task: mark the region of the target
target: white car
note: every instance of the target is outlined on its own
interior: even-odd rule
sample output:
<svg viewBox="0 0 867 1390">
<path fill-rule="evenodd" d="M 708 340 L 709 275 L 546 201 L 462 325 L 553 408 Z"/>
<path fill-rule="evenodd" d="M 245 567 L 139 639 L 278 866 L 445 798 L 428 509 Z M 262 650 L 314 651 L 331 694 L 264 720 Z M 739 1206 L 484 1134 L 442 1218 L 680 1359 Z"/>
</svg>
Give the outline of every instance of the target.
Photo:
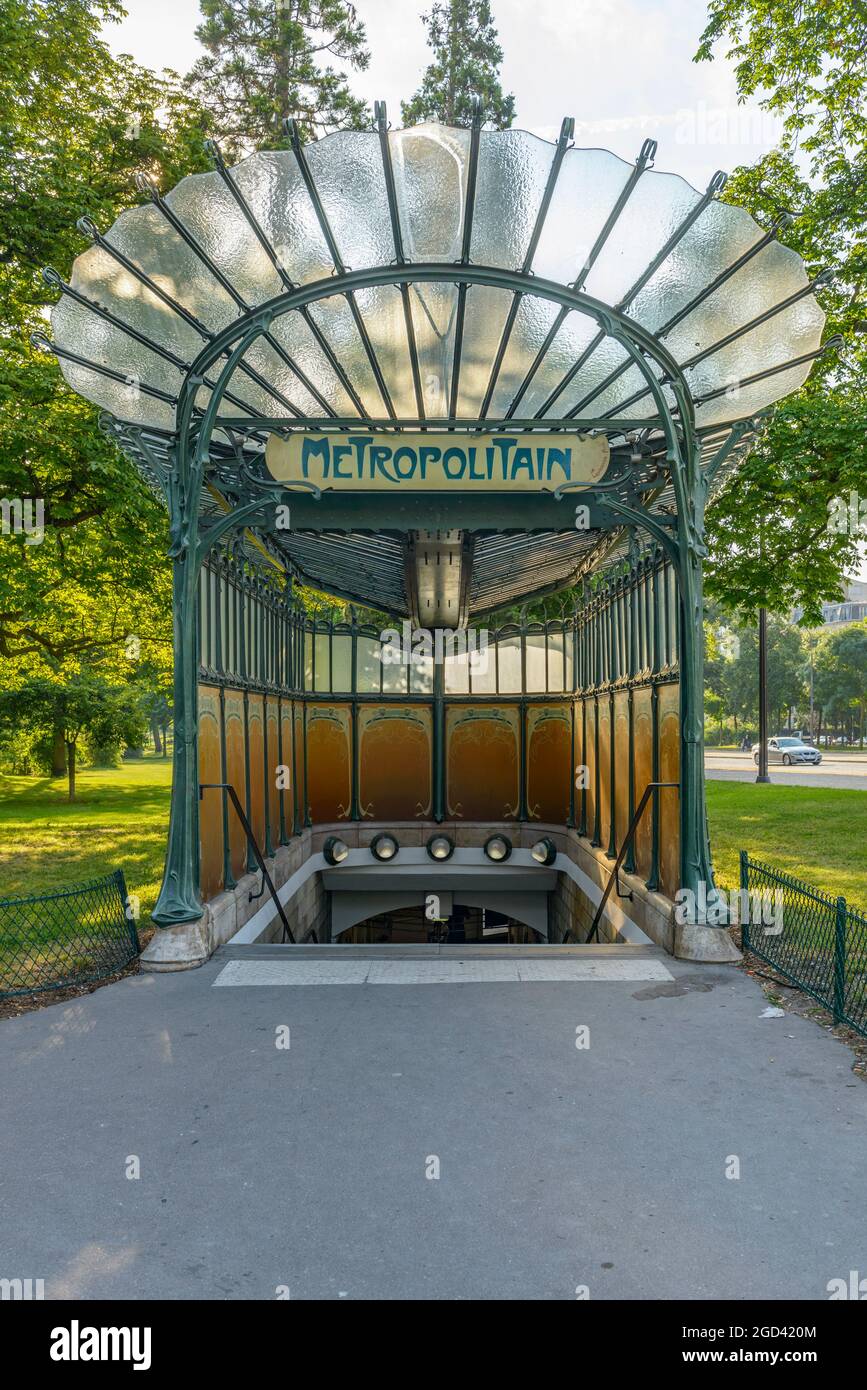
<svg viewBox="0 0 867 1390">
<path fill-rule="evenodd" d="M 781 763 L 787 766 L 797 764 L 819 765 L 823 757 L 818 749 L 802 742 L 801 738 L 791 737 L 777 737 L 767 741 L 768 763 Z M 754 761 L 758 766 L 760 745 L 755 744 L 752 751 Z"/>
</svg>

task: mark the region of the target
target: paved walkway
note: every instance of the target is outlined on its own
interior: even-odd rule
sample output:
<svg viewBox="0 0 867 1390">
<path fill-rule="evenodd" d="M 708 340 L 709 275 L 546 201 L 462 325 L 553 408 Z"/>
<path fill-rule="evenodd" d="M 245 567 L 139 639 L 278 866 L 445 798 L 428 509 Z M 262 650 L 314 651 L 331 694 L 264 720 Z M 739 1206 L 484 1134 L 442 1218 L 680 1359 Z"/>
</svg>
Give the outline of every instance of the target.
<svg viewBox="0 0 867 1390">
<path fill-rule="evenodd" d="M 769 772 L 773 784 L 780 785 L 816 786 L 867 790 L 867 754 L 823 752 L 821 764 L 817 767 L 803 765 L 786 767 L 780 763 L 770 763 Z M 705 774 L 708 779 L 755 782 L 757 771 L 751 754 L 740 751 L 705 749 Z"/>
<path fill-rule="evenodd" d="M 240 954 L 228 951 L 197 972 L 133 977 L 80 1000 L 0 1023 L 4 1123 L 0 1129 L 0 1277 L 43 1278 L 50 1297 L 272 1298 L 282 1286 L 296 1299 L 573 1299 L 580 1285 L 597 1298 L 825 1298 L 828 1280 L 867 1270 L 867 1209 L 863 1200 L 867 1086 L 851 1073 L 852 1054 L 815 1024 L 793 1016 L 761 1018 L 766 1003 L 757 985 L 736 968 L 685 966 L 650 948 L 573 949 L 572 958 L 632 964 L 640 978 L 423 984 L 211 987 Z M 339 960 L 420 961 L 405 947 L 374 952 L 330 947 Z M 476 952 L 442 954 L 480 967 Z M 589 1029 L 589 1048 L 575 1047 L 578 1029 Z M 483 948 L 494 970 L 503 949 Z"/>
</svg>

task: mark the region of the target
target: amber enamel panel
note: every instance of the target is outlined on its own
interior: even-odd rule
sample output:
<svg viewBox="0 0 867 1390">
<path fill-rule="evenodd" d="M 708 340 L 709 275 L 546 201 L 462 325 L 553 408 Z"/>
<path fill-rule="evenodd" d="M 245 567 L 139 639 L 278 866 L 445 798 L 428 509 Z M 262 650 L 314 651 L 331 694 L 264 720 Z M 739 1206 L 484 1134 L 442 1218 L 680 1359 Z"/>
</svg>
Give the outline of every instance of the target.
<svg viewBox="0 0 867 1390">
<path fill-rule="evenodd" d="M 361 817 L 397 821 L 430 817 L 432 808 L 431 772 L 432 768 L 432 711 L 425 706 L 361 706 L 358 715 L 359 761 L 359 799 Z"/>
<path fill-rule="evenodd" d="M 680 803 L 677 789 L 663 789 L 658 793 L 660 806 L 660 868 L 661 888 L 666 896 L 673 899 L 680 883 Z M 666 684 L 659 687 L 659 755 L 660 781 L 680 782 L 680 692 L 678 684 Z"/>
<path fill-rule="evenodd" d="M 246 796 L 245 730 L 244 715 L 244 697 L 238 691 L 225 690 L 224 701 L 227 780 L 235 789 L 242 806 L 245 806 Z M 241 824 L 233 807 L 230 802 L 228 810 L 230 856 L 233 876 L 238 880 L 245 871 L 247 856 L 246 838 Z"/>
<path fill-rule="evenodd" d="M 652 718 L 652 695 L 649 686 L 634 690 L 633 699 L 634 774 L 633 786 L 634 804 L 636 808 L 646 787 L 653 779 Z M 649 800 L 636 830 L 634 845 L 636 872 L 646 880 L 650 875 L 652 863 L 652 832 L 653 810 L 652 800 Z"/>
<path fill-rule="evenodd" d="M 202 898 L 206 901 L 220 892 L 223 886 L 223 792 L 210 790 L 204 792 L 200 802 L 200 877 Z M 200 685 L 198 695 L 198 731 L 199 777 L 202 783 L 212 784 L 222 782 L 222 768 L 220 722 L 220 697 L 217 688 Z"/>
<path fill-rule="evenodd" d="M 258 845 L 264 851 L 265 807 L 264 728 L 264 703 L 262 695 L 248 694 L 248 730 L 250 777 L 250 803 L 247 814 Z"/>
<path fill-rule="evenodd" d="M 556 705 L 532 705 L 527 712 L 527 805 L 529 818 L 562 825 L 568 819 L 570 783 L 571 749 L 570 707 L 564 703 Z"/>
<path fill-rule="evenodd" d="M 446 780 L 447 814 L 451 817 L 477 821 L 517 819 L 520 800 L 519 708 L 515 706 L 500 707 L 461 705 L 446 710 Z"/>
<path fill-rule="evenodd" d="M 327 706 L 318 704 L 308 706 L 307 717 L 308 802 L 313 823 L 325 823 L 349 818 L 351 804 L 351 711 L 348 705 Z"/>
</svg>

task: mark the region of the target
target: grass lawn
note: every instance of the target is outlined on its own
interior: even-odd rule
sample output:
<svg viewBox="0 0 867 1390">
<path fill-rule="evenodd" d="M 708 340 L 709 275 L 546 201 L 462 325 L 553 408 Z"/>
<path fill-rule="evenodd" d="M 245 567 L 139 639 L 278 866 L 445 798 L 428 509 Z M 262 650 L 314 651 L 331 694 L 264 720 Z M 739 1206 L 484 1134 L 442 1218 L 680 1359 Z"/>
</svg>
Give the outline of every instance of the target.
<svg viewBox="0 0 867 1390">
<path fill-rule="evenodd" d="M 739 887 L 739 849 L 832 895 L 843 895 L 853 907 L 867 911 L 867 796 L 862 790 L 769 785 L 712 780 L 706 783 L 710 836 L 715 871 L 721 887 Z"/>
<path fill-rule="evenodd" d="M 171 759 L 146 757 L 110 770 L 81 770 L 77 777 L 77 798 L 73 804 L 67 800 L 66 779 L 0 776 L 0 897 L 46 893 L 122 868 L 130 894 L 138 894 L 141 901 L 141 925 L 145 925 L 159 890 L 165 850 L 171 783 Z"/>
</svg>

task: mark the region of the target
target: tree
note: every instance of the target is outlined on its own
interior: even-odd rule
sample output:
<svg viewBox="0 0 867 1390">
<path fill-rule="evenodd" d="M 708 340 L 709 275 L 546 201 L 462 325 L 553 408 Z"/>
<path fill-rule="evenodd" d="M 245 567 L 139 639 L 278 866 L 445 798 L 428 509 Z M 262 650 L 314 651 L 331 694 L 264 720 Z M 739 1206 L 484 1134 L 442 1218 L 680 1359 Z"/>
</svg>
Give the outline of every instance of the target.
<svg viewBox="0 0 867 1390">
<path fill-rule="evenodd" d="M 84 661 L 114 664 L 116 677 L 127 674 L 125 642 L 132 634 L 155 660 L 170 661 L 171 631 L 165 514 L 130 463 L 98 430 L 98 410 L 65 386 L 54 360 L 30 349 L 30 333 L 45 330 L 46 307 L 57 295 L 38 273 L 52 263 L 65 275 L 83 245 L 75 220 L 84 212 L 105 229 L 122 209 L 138 201 L 133 175 L 144 168 L 164 190 L 189 171 L 205 167 L 203 114 L 172 73 L 159 78 L 125 58 L 115 59 L 100 38 L 101 23 L 122 17 L 124 10 L 111 0 L 0 0 L 5 55 L 0 70 L 0 499 L 40 501 L 45 529 L 40 541 L 21 534 L 0 535 L 0 659 L 10 685 L 39 674 L 61 679 Z M 60 730 L 55 736 L 56 767 L 62 771 Z M 41 78 L 35 95 L 34 72 Z"/>
<path fill-rule="evenodd" d="M 867 9 L 848 0 L 808 0 L 794 8 L 785 0 L 710 0 L 708 20 L 695 60 L 708 61 L 720 44 L 734 61 L 740 98 L 758 98 L 760 106 L 782 118 L 781 144 L 752 167 L 738 169 L 727 185 L 725 199 L 746 208 L 765 226 L 784 210 L 796 215 L 783 240 L 801 254 L 811 275 L 831 267 L 834 281 L 819 296 L 828 316 L 827 333 L 842 333 L 847 340 L 843 356 L 829 355 L 814 367 L 805 386 L 772 409 L 759 446 L 724 488 L 708 514 L 709 547 L 708 592 L 731 608 L 741 607 L 750 614 L 763 605 L 781 612 L 795 605 L 804 607 L 806 621 L 818 621 L 821 600 L 839 597 L 843 576 L 854 567 L 858 534 L 828 529 L 828 507 L 863 486 L 867 470 L 867 395 L 865 391 L 867 260 L 864 237 L 864 207 L 867 202 Z"/>
<path fill-rule="evenodd" d="M 859 741 L 863 747 L 865 713 L 867 709 L 867 621 L 844 626 L 827 634 L 817 648 L 814 661 L 814 695 L 824 711 L 834 719 L 845 718 L 847 713 L 857 714 Z"/>
<path fill-rule="evenodd" d="M 204 20 L 195 33 L 207 51 L 189 74 L 190 89 L 209 113 L 213 131 L 233 159 L 253 148 L 279 148 L 285 145 L 283 119 L 292 116 L 309 138 L 335 129 L 358 128 L 367 123 L 367 105 L 353 95 L 344 75 L 329 65 L 321 65 L 320 55 L 327 55 L 354 70 L 365 70 L 369 62 L 365 28 L 353 5 L 342 0 L 199 0 Z"/>
<path fill-rule="evenodd" d="M 402 103 L 402 116 L 405 127 L 428 120 L 450 125 L 469 125 L 473 116 L 472 97 L 480 98 L 483 120 L 502 130 L 512 125 L 515 113 L 515 96 L 504 94 L 498 76 L 503 58 L 489 0 L 436 0 L 429 13 L 422 16 L 434 58 L 424 73 L 421 85 L 409 102 Z"/>
<path fill-rule="evenodd" d="M 86 671 L 65 682 L 57 682 L 44 677 L 33 678 L 12 689 L 0 692 L 0 724 L 37 731 L 61 729 L 67 752 L 68 784 L 69 801 L 75 800 L 77 752 L 81 735 L 88 734 L 98 746 L 105 747 L 120 743 L 142 727 L 143 719 L 137 709 L 138 693 L 134 688 L 113 687 L 94 673 Z"/>
</svg>

